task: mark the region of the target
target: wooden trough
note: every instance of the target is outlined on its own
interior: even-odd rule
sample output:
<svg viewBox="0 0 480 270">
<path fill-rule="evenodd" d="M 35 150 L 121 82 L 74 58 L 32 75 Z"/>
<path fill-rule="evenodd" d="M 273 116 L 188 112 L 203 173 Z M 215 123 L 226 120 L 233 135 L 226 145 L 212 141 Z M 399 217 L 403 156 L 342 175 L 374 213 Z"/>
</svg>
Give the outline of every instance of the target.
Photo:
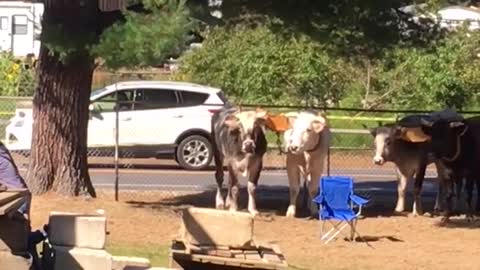
<svg viewBox="0 0 480 270">
<path fill-rule="evenodd" d="M 170 267 L 176 269 L 183 269 L 187 270 L 192 269 L 198 270 L 207 269 L 213 270 L 240 269 L 287 269 L 288 265 L 283 255 L 278 246 L 266 244 L 255 244 L 253 237 L 253 231 L 254 219 L 250 214 L 246 213 L 225 211 L 221 210 L 190 207 L 183 212 L 182 222 L 179 239 L 173 241 L 171 248 L 170 261 Z"/>
</svg>

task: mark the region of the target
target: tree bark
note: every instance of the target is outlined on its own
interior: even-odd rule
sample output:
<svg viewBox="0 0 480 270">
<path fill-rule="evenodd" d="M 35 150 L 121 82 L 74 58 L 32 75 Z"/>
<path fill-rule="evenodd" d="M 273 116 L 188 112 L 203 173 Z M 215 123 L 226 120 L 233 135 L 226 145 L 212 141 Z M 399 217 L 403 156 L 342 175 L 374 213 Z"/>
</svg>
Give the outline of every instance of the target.
<svg viewBox="0 0 480 270">
<path fill-rule="evenodd" d="M 95 198 L 95 192 L 88 173 L 87 158 L 87 131 L 89 116 L 88 108 L 94 64 L 94 59 L 90 55 L 86 46 L 73 51 L 66 50 L 69 54 L 67 60 L 61 58 L 58 52 L 50 51 L 42 40 L 38 70 L 39 78 L 33 101 L 33 115 L 34 119 L 30 163 L 26 181 L 32 193 L 39 194 L 52 190 L 60 194 L 70 196 L 82 195 L 87 193 Z M 43 31 L 47 33 L 52 25 L 61 25 L 66 33 L 74 33 L 80 35 L 88 33 L 99 33 L 96 23 L 99 14 L 97 1 L 67 0 L 46 0 L 43 24 Z"/>
</svg>

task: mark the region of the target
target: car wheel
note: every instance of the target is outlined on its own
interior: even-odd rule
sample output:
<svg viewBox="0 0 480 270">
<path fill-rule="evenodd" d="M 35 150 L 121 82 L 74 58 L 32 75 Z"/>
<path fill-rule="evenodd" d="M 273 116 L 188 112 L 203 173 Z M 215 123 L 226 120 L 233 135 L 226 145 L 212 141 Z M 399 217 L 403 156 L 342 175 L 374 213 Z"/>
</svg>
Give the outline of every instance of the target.
<svg viewBox="0 0 480 270">
<path fill-rule="evenodd" d="M 211 162 L 213 157 L 213 153 L 212 148 L 210 141 L 206 138 L 202 136 L 197 135 L 193 135 L 187 137 L 181 141 L 177 148 L 176 153 L 176 159 L 180 166 L 188 170 L 200 170 L 206 168 Z"/>
</svg>

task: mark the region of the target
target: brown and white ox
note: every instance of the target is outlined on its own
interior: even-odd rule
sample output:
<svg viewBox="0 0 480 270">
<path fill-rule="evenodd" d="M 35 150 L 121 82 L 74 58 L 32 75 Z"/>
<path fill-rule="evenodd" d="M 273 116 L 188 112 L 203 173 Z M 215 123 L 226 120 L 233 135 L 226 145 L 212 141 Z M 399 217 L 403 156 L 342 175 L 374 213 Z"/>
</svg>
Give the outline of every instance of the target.
<svg viewBox="0 0 480 270">
<path fill-rule="evenodd" d="M 403 212 L 405 208 L 405 199 L 407 183 L 413 181 L 415 175 L 419 175 L 423 178 L 427 165 L 434 163 L 437 169 L 438 177 L 438 190 L 434 210 L 437 212 L 442 209 L 443 188 L 444 168 L 443 164 L 437 161 L 434 157 L 431 151 L 431 143 L 427 137 L 418 129 L 408 129 L 402 128 L 393 124 L 389 124 L 370 129 L 370 132 L 374 139 L 375 149 L 375 153 L 373 159 L 374 164 L 382 166 L 387 162 L 392 162 L 395 166 L 398 182 L 397 190 L 398 194 L 395 212 Z M 415 181 L 414 190 L 412 216 L 422 215 L 423 211 L 421 201 L 422 183 Z"/>
<path fill-rule="evenodd" d="M 318 194 L 319 181 L 323 171 L 325 160 L 328 154 L 328 150 L 330 139 L 330 131 L 325 118 L 317 113 L 311 112 L 292 112 L 284 115 L 289 119 L 290 128 L 284 134 L 284 139 L 287 155 L 286 164 L 289 182 L 290 202 L 286 215 L 288 217 L 295 217 L 296 213 L 296 203 L 300 187 L 300 177 L 302 175 L 307 184 L 310 206 L 310 215 L 315 218 L 318 214 L 318 207 L 312 200 Z"/>
<path fill-rule="evenodd" d="M 255 192 L 263 165 L 263 157 L 267 150 L 267 141 L 265 137 L 265 121 L 268 116 L 266 111 L 258 109 L 254 111 L 242 111 L 234 107 L 225 108 L 213 115 L 212 120 L 212 145 L 216 170 L 215 176 L 217 184 L 216 207 L 218 209 L 228 208 L 232 211 L 238 210 L 238 177 L 239 173 L 248 178 L 248 211 L 253 215 L 258 214 L 255 201 Z M 225 162 L 228 169 L 229 178 L 228 193 L 225 201 L 221 191 L 224 178 L 224 173 L 223 168 Z"/>
</svg>

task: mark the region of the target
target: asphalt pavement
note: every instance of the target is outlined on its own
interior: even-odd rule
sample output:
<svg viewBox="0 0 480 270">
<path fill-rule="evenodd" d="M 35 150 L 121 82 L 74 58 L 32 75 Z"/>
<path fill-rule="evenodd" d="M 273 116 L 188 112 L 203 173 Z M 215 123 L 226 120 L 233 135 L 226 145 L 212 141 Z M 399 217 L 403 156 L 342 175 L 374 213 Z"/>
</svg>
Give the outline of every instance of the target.
<svg viewBox="0 0 480 270">
<path fill-rule="evenodd" d="M 187 171 L 179 169 L 119 169 L 118 180 L 120 190 L 144 190 L 167 191 L 204 191 L 211 190 L 216 188 L 216 184 L 213 171 Z M 344 168 L 340 169 L 331 170 L 330 174 L 335 175 L 352 176 L 355 180 L 356 190 L 369 192 L 370 191 L 392 193 L 397 193 L 397 187 L 396 177 L 392 169 L 354 169 Z M 263 170 L 259 182 L 259 190 L 288 190 L 288 178 L 285 170 Z M 90 173 L 91 179 L 95 187 L 99 189 L 114 189 L 116 178 L 115 170 L 110 168 L 103 169 L 97 168 L 91 168 Z M 427 180 L 424 184 L 424 193 L 434 193 L 436 189 L 435 176 L 435 172 L 427 171 Z M 246 179 L 240 176 L 239 179 L 241 186 L 246 186 Z M 228 175 L 225 171 L 225 187 L 228 180 Z M 23 168 L 22 173 L 27 172 Z M 409 183 L 410 190 L 412 183 Z"/>
<path fill-rule="evenodd" d="M 197 172 L 180 170 L 169 170 L 150 169 L 152 170 L 120 169 L 118 179 L 120 189 L 140 190 L 193 191 L 202 191 L 216 189 L 216 184 L 213 171 L 201 171 Z M 330 175 L 341 175 L 354 177 L 356 183 L 356 189 L 366 191 L 397 192 L 397 187 L 396 176 L 392 170 L 379 170 L 373 171 L 370 169 L 339 169 L 341 170 L 331 170 Z M 259 182 L 259 189 L 288 189 L 288 178 L 285 170 L 263 170 Z M 113 189 L 116 177 L 113 169 L 91 169 L 90 173 L 92 181 L 95 187 L 99 188 Z M 424 193 L 434 193 L 436 189 L 435 181 L 430 181 L 435 178 L 435 174 L 431 171 L 427 173 L 427 180 L 424 185 Z M 246 186 L 246 178 L 239 177 L 240 184 Z M 229 180 L 225 172 L 225 183 Z"/>
</svg>

